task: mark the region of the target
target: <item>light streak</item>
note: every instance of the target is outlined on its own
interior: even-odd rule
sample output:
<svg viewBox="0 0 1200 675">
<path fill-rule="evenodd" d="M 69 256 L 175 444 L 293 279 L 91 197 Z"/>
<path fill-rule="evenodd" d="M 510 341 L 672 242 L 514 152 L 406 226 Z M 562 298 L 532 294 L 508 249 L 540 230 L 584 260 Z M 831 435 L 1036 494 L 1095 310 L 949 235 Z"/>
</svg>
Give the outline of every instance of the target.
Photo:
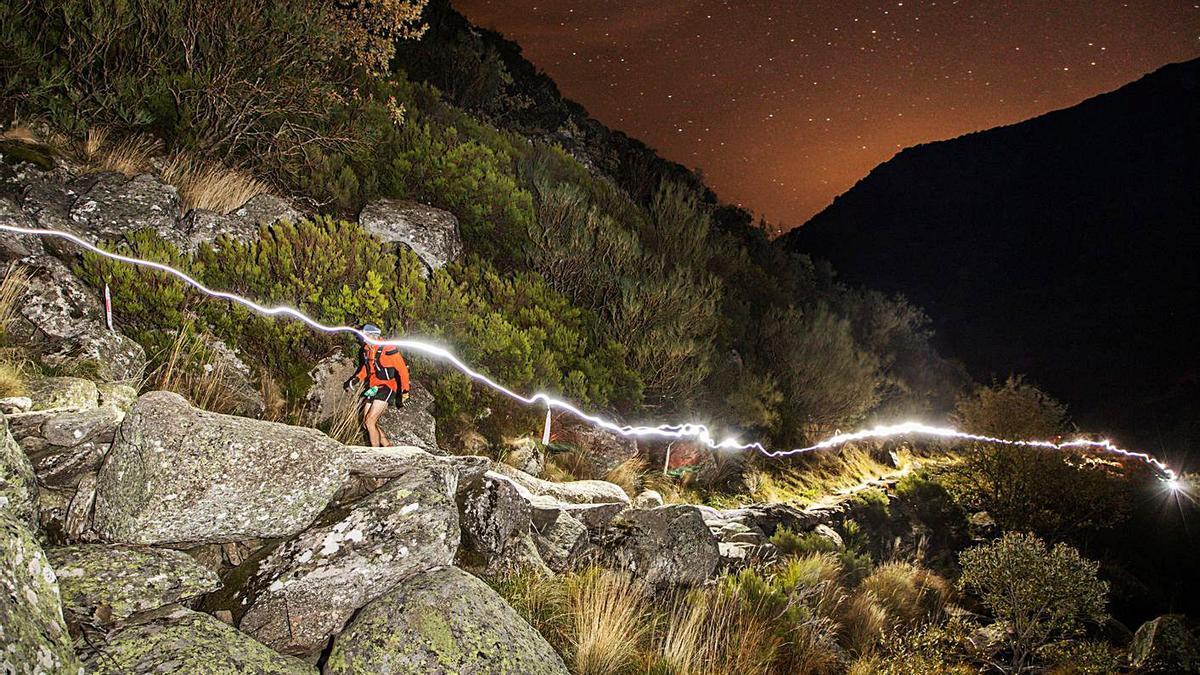
<svg viewBox="0 0 1200 675">
<path fill-rule="evenodd" d="M 1108 453 L 1143 462 L 1161 472 L 1169 487 L 1174 490 L 1180 484 L 1176 472 L 1160 460 L 1146 453 L 1122 449 L 1109 440 L 1076 439 L 1059 442 L 1044 440 L 1014 440 L 969 433 L 946 427 L 939 427 L 911 421 L 835 435 L 811 446 L 772 451 L 759 442 L 742 443 L 732 438 L 715 441 L 706 425 L 696 423 L 645 425 L 624 425 L 587 412 L 568 401 L 541 392 L 523 395 L 473 369 L 446 348 L 424 341 L 408 339 L 378 340 L 367 336 L 355 327 L 324 324 L 289 306 L 268 307 L 232 293 L 211 289 L 188 274 L 164 264 L 106 251 L 69 232 L 50 229 L 36 229 L 0 224 L 0 230 L 21 234 L 64 239 L 98 255 L 121 262 L 158 271 L 173 276 L 206 295 L 236 303 L 265 316 L 285 316 L 301 321 L 316 330 L 328 333 L 352 333 L 365 342 L 402 348 L 444 361 L 473 380 L 525 405 L 545 404 L 548 408 L 566 412 L 592 425 L 624 436 L 669 439 L 691 439 L 715 450 L 756 451 L 768 457 L 779 458 L 836 448 L 851 442 L 917 436 L 1057 450 L 1082 449 Z"/>
</svg>

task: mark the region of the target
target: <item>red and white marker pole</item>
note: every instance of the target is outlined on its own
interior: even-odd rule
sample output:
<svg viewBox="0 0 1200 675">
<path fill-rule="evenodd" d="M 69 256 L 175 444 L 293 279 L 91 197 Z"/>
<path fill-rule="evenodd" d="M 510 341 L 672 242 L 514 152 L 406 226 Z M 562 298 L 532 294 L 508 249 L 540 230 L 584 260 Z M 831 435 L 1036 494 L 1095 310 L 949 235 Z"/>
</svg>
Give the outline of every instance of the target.
<svg viewBox="0 0 1200 675">
<path fill-rule="evenodd" d="M 104 290 L 105 315 L 107 328 L 113 332 L 112 310 L 111 295 L 109 286 L 106 282 Z"/>
</svg>

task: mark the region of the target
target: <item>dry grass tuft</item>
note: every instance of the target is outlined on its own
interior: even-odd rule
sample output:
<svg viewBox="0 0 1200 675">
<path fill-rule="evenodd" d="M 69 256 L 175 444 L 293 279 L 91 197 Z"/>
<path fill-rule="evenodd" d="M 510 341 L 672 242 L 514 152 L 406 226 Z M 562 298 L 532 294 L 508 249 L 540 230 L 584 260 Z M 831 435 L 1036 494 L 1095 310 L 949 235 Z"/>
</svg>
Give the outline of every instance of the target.
<svg viewBox="0 0 1200 675">
<path fill-rule="evenodd" d="M 647 613 L 645 588 L 629 576 L 592 568 L 572 580 L 568 587 L 572 625 L 572 642 L 574 654 L 574 672 L 583 675 L 612 675 L 629 671 L 637 660 L 638 648 L 647 628 L 644 617 Z"/>
<path fill-rule="evenodd" d="M 147 384 L 151 389 L 171 391 L 184 396 L 195 406 L 207 411 L 230 414 L 237 411 L 242 401 L 239 391 L 231 383 L 231 374 L 227 372 L 223 361 L 208 362 L 209 353 L 203 338 L 186 327 L 178 332 L 175 339 L 167 350 L 162 364 L 149 375 Z"/>
<path fill-rule="evenodd" d="M 863 580 L 860 587 L 862 591 L 872 594 L 887 612 L 892 627 L 909 626 L 938 617 L 943 611 L 952 596 L 952 588 L 947 581 L 933 572 L 908 562 L 893 561 L 883 564 Z"/>
<path fill-rule="evenodd" d="M 13 264 L 9 268 L 0 282 L 0 339 L 4 338 L 9 324 L 16 316 L 17 309 L 24 295 L 29 275 L 23 267 Z M 26 393 L 26 375 L 21 365 L 23 348 L 17 347 L 0 349 L 0 398 L 22 395 Z"/>
<path fill-rule="evenodd" d="M 838 606 L 837 617 L 840 625 L 839 632 L 840 644 L 851 653 L 857 655 L 865 655 L 873 652 L 882 639 L 888 627 L 888 613 L 870 591 L 861 591 L 852 595 Z"/>
<path fill-rule="evenodd" d="M 582 450 L 569 450 L 548 454 L 546 459 L 545 474 L 547 479 L 557 482 L 564 482 L 591 479 L 595 477 L 595 469 L 588 453 Z"/>
<path fill-rule="evenodd" d="M 603 478 L 606 482 L 614 483 L 623 489 L 630 498 L 634 497 L 640 492 L 643 474 L 647 471 L 647 464 L 645 460 L 639 457 L 632 457 L 622 462 L 607 472 Z"/>
<path fill-rule="evenodd" d="M 13 263 L 0 281 L 0 335 L 5 332 L 10 321 L 15 318 L 17 309 L 24 295 L 29 276 L 27 269 Z"/>
<path fill-rule="evenodd" d="M 180 153 L 171 157 L 164 167 L 162 174 L 163 180 L 178 189 L 185 212 L 191 209 L 202 209 L 223 213 L 228 213 L 242 206 L 253 197 L 270 192 L 267 184 L 239 170 L 231 169 L 215 163 L 201 161 L 190 155 Z"/>
<path fill-rule="evenodd" d="M 151 167 L 153 158 L 162 153 L 162 144 L 158 139 L 145 135 L 132 135 L 119 140 L 114 140 L 110 131 L 103 127 L 89 128 L 77 149 L 78 158 L 85 166 L 85 170 L 95 172 L 110 171 L 132 176 L 147 172 Z"/>
<path fill-rule="evenodd" d="M 43 142 L 31 126 L 19 122 L 12 125 L 0 133 L 0 140 L 15 141 L 28 144 L 39 144 Z"/>
<path fill-rule="evenodd" d="M 348 445 L 361 445 L 364 441 L 364 433 L 359 418 L 360 401 L 358 396 L 352 394 L 343 396 L 339 400 L 339 404 L 328 424 L 327 435 L 339 442 Z"/>
<path fill-rule="evenodd" d="M 673 607 L 666 621 L 666 629 L 655 650 L 653 672 L 670 672 L 674 675 L 701 675 L 714 672 L 755 674 L 768 673 L 779 646 L 764 623 L 711 592 L 697 592 Z"/>
<path fill-rule="evenodd" d="M 27 394 L 26 379 L 23 372 L 17 365 L 4 361 L 0 361 L 0 398 L 5 398 Z"/>
</svg>

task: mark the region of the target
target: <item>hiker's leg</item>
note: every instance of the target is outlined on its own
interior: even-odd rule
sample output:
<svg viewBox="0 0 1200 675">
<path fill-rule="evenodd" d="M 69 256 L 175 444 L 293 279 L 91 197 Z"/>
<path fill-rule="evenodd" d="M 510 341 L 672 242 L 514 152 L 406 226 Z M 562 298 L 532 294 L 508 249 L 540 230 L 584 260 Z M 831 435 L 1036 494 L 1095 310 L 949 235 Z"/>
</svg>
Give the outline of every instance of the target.
<svg viewBox="0 0 1200 675">
<path fill-rule="evenodd" d="M 359 425 L 362 430 L 362 434 L 366 435 L 367 439 L 367 444 L 371 444 L 371 430 L 367 428 L 367 408 L 371 406 L 371 401 L 364 399 L 359 399 L 359 406 L 358 414 L 359 418 Z"/>
<path fill-rule="evenodd" d="M 364 399 L 360 408 L 360 420 L 363 428 L 367 436 L 368 444 L 373 447 L 377 446 L 377 438 L 375 428 L 371 416 L 372 401 L 368 399 Z"/>
<path fill-rule="evenodd" d="M 383 401 L 371 400 L 365 408 L 364 419 L 364 423 L 367 429 L 370 441 L 372 447 L 384 447 L 386 440 L 377 425 L 378 421 L 380 417 L 387 407 L 387 403 Z"/>
</svg>

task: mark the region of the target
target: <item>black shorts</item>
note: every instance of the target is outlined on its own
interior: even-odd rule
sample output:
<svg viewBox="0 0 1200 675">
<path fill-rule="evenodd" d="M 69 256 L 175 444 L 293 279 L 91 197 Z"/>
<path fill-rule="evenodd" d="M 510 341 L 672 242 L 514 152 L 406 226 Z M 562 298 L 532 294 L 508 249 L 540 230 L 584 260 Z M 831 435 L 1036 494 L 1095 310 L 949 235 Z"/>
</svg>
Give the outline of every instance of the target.
<svg viewBox="0 0 1200 675">
<path fill-rule="evenodd" d="M 369 401 L 378 401 L 389 402 L 395 394 L 394 390 L 387 386 L 382 385 L 373 388 L 375 390 L 372 394 L 372 387 L 368 387 L 362 394 L 363 398 Z"/>
</svg>

